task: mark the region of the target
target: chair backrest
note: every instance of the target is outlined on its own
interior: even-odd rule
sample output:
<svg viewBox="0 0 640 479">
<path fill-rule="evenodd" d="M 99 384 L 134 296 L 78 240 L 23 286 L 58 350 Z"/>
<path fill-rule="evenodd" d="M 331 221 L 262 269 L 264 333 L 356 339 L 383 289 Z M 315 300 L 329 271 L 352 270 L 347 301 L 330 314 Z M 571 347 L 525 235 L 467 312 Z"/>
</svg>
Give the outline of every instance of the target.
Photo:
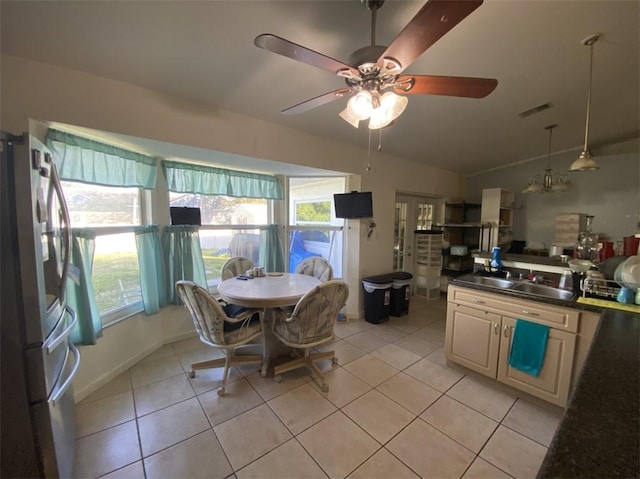
<svg viewBox="0 0 640 479">
<path fill-rule="evenodd" d="M 243 274 L 245 274 L 247 270 L 254 267 L 254 262 L 250 259 L 243 257 L 237 256 L 239 257 L 233 257 L 226 261 L 222 267 L 221 274 L 222 281 Z"/>
<path fill-rule="evenodd" d="M 279 322 L 279 334 L 286 336 L 288 342 L 304 345 L 312 345 L 316 343 L 321 343 L 333 337 L 333 328 L 339 312 L 345 306 L 349 293 L 348 285 L 342 280 L 332 280 L 320 284 L 303 296 L 298 302 L 291 315 L 291 321 Z"/>
<path fill-rule="evenodd" d="M 191 281 L 178 281 L 175 286 L 178 295 L 189 312 L 197 332 L 203 342 L 219 346 L 226 345 L 224 330 L 224 321 L 228 318 L 219 302 L 214 298 L 204 289 Z"/>
<path fill-rule="evenodd" d="M 314 277 L 323 282 L 328 281 L 333 279 L 333 270 L 329 262 L 324 258 L 320 256 L 314 256 L 306 258 L 300 262 L 296 268 L 295 273 L 302 274 Z"/>
</svg>

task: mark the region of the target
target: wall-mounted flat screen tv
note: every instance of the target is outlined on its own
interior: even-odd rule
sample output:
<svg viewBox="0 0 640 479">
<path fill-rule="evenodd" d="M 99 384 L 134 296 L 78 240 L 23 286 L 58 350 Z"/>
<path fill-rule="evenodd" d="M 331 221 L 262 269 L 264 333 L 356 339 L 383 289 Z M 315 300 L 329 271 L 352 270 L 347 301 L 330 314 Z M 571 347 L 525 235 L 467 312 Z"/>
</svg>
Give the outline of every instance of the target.
<svg viewBox="0 0 640 479">
<path fill-rule="evenodd" d="M 348 219 L 359 218 L 373 218 L 372 199 L 372 192 L 356 192 L 354 191 L 350 193 L 334 194 L 335 213 L 337 218 L 344 218 Z"/>
<path fill-rule="evenodd" d="M 170 207 L 170 217 L 172 225 L 201 225 L 201 213 L 200 208 L 196 207 Z"/>
</svg>

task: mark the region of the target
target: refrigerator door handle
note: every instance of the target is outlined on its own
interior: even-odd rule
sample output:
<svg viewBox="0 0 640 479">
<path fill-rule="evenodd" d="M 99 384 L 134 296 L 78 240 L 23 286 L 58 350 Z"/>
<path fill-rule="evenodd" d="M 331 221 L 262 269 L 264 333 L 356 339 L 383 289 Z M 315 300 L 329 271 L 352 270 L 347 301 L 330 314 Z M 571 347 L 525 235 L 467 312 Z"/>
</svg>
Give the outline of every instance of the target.
<svg viewBox="0 0 640 479">
<path fill-rule="evenodd" d="M 73 343 L 68 343 L 69 350 L 74 354 L 74 365 L 68 376 L 62 383 L 59 387 L 55 387 L 48 401 L 51 405 L 55 407 L 57 402 L 64 394 L 71 384 L 73 379 L 77 373 L 79 367 L 80 361 L 80 355 L 78 350 Z M 58 383 L 61 379 L 59 377 Z"/>
<path fill-rule="evenodd" d="M 60 280 L 60 297 L 65 298 L 65 290 L 68 274 L 71 252 L 71 231 L 69 211 L 65 200 L 63 191 L 58 174 L 56 166 L 52 159 L 49 155 L 48 158 L 51 164 L 51 180 L 60 204 L 64 221 L 63 232 L 65 255 Z"/>
<path fill-rule="evenodd" d="M 74 310 L 67 305 L 64 310 L 72 317 L 70 324 L 63 330 L 61 334 L 54 338 L 48 338 L 43 345 L 43 348 L 46 350 L 47 354 L 51 354 L 62 342 L 66 341 L 69 336 L 75 327 L 77 322 L 77 316 Z"/>
</svg>

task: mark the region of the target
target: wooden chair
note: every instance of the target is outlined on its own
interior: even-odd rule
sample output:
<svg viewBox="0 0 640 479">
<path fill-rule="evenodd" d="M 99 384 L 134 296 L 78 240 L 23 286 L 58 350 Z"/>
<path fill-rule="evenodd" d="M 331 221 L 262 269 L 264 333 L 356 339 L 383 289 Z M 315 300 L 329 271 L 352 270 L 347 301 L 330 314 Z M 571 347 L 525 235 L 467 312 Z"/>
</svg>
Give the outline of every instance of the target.
<svg viewBox="0 0 640 479">
<path fill-rule="evenodd" d="M 334 325 L 339 311 L 345 305 L 349 292 L 348 286 L 344 281 L 332 280 L 320 284 L 303 296 L 290 314 L 285 310 L 277 309 L 273 325 L 273 334 L 284 344 L 297 350 L 302 350 L 302 355 L 293 360 L 275 367 L 274 374 L 276 382 L 280 382 L 282 378 L 282 373 L 302 367 L 307 367 L 319 377 L 322 391 L 327 393 L 328 387 L 324 381 L 324 375 L 314 362 L 331 357 L 333 364 L 338 363 L 334 351 L 311 353 L 310 349 L 333 340 L 334 334 Z"/>
<path fill-rule="evenodd" d="M 246 271 L 254 267 L 254 262 L 250 259 L 243 257 L 239 256 L 231 258 L 224 263 L 221 270 L 221 279 L 224 280 L 246 273 Z"/>
<path fill-rule="evenodd" d="M 220 397 L 224 395 L 229 368 L 233 365 L 263 363 L 264 349 L 262 355 L 235 355 L 236 349 L 261 337 L 264 331 L 262 310 L 256 309 L 247 309 L 232 318 L 225 313 L 222 305 L 205 290 L 191 281 L 178 281 L 175 286 L 178 294 L 192 318 L 195 328 L 204 344 L 222 349 L 226 357 L 192 364 L 191 368 L 190 377 L 194 378 L 196 370 L 220 367 L 224 367 L 221 389 L 217 390 Z"/>
<path fill-rule="evenodd" d="M 296 268 L 295 273 L 308 275 L 316 278 L 323 282 L 328 281 L 333 279 L 333 269 L 329 262 L 324 258 L 320 256 L 307 257 L 299 263 Z"/>
</svg>

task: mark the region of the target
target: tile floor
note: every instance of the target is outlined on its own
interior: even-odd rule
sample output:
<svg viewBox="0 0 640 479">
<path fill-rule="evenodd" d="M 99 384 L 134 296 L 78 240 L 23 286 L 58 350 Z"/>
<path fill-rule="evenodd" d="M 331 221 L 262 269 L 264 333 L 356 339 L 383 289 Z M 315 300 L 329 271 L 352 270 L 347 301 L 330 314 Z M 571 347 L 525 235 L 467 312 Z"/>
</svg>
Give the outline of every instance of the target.
<svg viewBox="0 0 640 479">
<path fill-rule="evenodd" d="M 323 349 L 334 349 L 340 361 L 326 376 L 331 390 L 324 395 L 303 369 L 286 373 L 279 384 L 271 377 L 261 378 L 255 366 L 231 370 L 227 397 L 217 397 L 216 390 L 222 369 L 202 371 L 193 380 L 187 376 L 191 363 L 219 355 L 196 338 L 165 345 L 77 405 L 77 454 L 74 477 L 81 478 L 301 478 L 407 478 L 426 477 L 449 478 L 534 478 L 560 419 L 556 413 L 540 408 L 447 366 L 443 354 L 446 301 L 411 297 L 411 314 L 377 325 L 358 320 L 335 325 L 336 341 Z M 328 359 L 323 365 L 326 370 L 333 368 Z"/>
</svg>

